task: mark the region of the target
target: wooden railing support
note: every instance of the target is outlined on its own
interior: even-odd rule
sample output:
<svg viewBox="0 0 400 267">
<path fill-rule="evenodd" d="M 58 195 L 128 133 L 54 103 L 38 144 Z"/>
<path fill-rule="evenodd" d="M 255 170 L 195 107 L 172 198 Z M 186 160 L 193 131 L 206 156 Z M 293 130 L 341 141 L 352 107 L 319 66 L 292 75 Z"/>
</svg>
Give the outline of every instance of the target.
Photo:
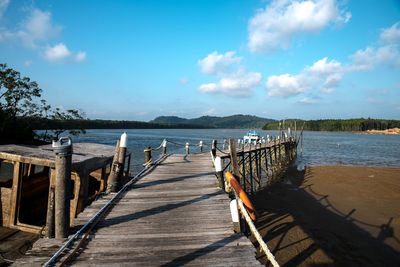
<svg viewBox="0 0 400 267">
<path fill-rule="evenodd" d="M 162 145 L 162 154 L 165 155 L 166 155 L 167 151 L 167 141 L 168 140 L 164 139 Z"/>
<path fill-rule="evenodd" d="M 111 192 L 113 190 L 113 186 L 116 182 L 118 177 L 118 169 L 119 171 L 118 164 L 118 160 L 120 145 L 120 140 L 117 140 L 113 159 L 110 172 L 107 183 L 107 192 Z"/>
<path fill-rule="evenodd" d="M 152 161 L 151 148 L 152 147 L 146 147 L 146 149 L 144 149 L 145 157 L 145 163 L 142 165 L 146 166 Z"/>
<path fill-rule="evenodd" d="M 214 164 L 216 172 L 216 175 L 219 182 L 219 187 L 223 190 L 225 191 L 225 184 L 223 174 L 223 163 L 221 158 L 217 156 L 215 159 Z"/>
<path fill-rule="evenodd" d="M 212 147 L 211 151 L 214 158 L 216 157 L 216 150 L 217 144 L 217 140 L 213 140 L 212 143 Z"/>
</svg>

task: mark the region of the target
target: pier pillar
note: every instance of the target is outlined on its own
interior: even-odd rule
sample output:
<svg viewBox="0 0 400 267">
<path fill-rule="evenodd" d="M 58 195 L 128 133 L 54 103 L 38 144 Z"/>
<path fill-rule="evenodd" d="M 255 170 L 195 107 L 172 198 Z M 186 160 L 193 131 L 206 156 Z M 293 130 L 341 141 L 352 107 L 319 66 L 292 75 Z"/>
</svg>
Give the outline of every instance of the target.
<svg viewBox="0 0 400 267">
<path fill-rule="evenodd" d="M 167 141 L 168 140 L 164 139 L 162 145 L 162 150 L 163 148 L 162 153 L 164 155 L 166 155 L 167 151 Z"/>
<path fill-rule="evenodd" d="M 185 149 L 186 155 L 189 155 L 189 144 L 187 141 Z"/>
<path fill-rule="evenodd" d="M 217 144 L 217 140 L 213 140 L 212 143 L 212 151 L 211 149 L 213 157 L 215 158 L 216 156 L 216 150 Z"/>
<path fill-rule="evenodd" d="M 128 140 L 126 132 L 124 132 L 121 136 L 120 142 L 120 146 L 118 159 L 118 163 L 120 167 L 120 170 L 118 174 L 117 185 L 114 192 L 116 192 L 120 190 L 122 183 L 122 178 L 124 175 L 125 161 L 127 148 L 127 144 Z"/>
<path fill-rule="evenodd" d="M 219 187 L 223 190 L 225 191 L 225 185 L 223 175 L 223 163 L 221 158 L 220 157 L 216 157 L 214 163 L 214 164 L 216 171 L 216 175 L 219 182 Z"/>
<path fill-rule="evenodd" d="M 62 137 L 57 141 L 53 139 L 52 146 L 55 156 L 55 192 L 54 196 L 55 208 L 55 237 L 58 239 L 67 237 L 68 235 L 70 224 L 70 218 L 71 174 L 72 152 L 72 140 L 68 137 Z"/>
<path fill-rule="evenodd" d="M 200 141 L 199 144 L 199 152 L 202 153 L 203 151 L 203 141 Z"/>
<path fill-rule="evenodd" d="M 126 151 L 127 141 L 127 135 L 128 134 L 124 133 L 121 135 L 121 139 L 117 142 L 117 147 L 115 152 L 110 174 L 108 179 L 108 183 L 107 192 L 118 192 L 121 186 L 121 178 L 123 174 Z"/>
<path fill-rule="evenodd" d="M 142 165 L 146 166 L 151 162 L 152 158 L 151 151 L 151 147 L 146 147 L 145 151 L 144 149 L 145 157 L 145 163 Z"/>
</svg>

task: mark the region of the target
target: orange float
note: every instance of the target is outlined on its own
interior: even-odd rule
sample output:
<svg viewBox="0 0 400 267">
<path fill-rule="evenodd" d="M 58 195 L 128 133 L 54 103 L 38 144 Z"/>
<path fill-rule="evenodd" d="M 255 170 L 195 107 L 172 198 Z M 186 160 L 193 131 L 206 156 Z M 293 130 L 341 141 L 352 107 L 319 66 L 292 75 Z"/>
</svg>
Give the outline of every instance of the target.
<svg viewBox="0 0 400 267">
<path fill-rule="evenodd" d="M 244 204 L 245 207 L 248 213 L 252 220 L 256 220 L 258 216 L 258 215 L 255 209 L 247 195 L 240 185 L 236 178 L 230 172 L 226 172 L 225 175 L 226 180 L 228 181 Z"/>
</svg>

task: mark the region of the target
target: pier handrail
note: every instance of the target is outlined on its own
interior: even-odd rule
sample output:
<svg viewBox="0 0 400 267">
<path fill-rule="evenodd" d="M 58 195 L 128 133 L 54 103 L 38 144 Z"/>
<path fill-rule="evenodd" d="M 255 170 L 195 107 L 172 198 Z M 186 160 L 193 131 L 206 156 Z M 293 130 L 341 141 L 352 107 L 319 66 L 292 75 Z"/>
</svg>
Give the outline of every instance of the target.
<svg viewBox="0 0 400 267">
<path fill-rule="evenodd" d="M 279 267 L 279 265 L 276 260 L 274 256 L 269 249 L 267 245 L 258 231 L 248 213 L 248 212 L 245 207 L 243 202 L 234 190 L 233 190 L 235 197 L 236 198 L 240 213 L 242 214 L 246 221 L 249 227 L 251 232 L 259 244 L 262 251 L 266 254 L 267 258 L 271 263 L 273 267 Z"/>
<path fill-rule="evenodd" d="M 211 152 L 213 164 L 217 157 L 219 157 L 222 163 L 220 164 L 222 173 L 228 170 L 232 171 L 234 167 L 236 167 L 238 180 L 243 189 L 247 194 L 251 194 L 267 187 L 271 184 L 280 180 L 284 171 L 288 166 L 289 162 L 293 159 L 296 153 L 296 149 L 297 145 L 293 137 L 284 137 L 282 141 L 276 137 L 270 142 L 263 142 L 247 148 L 242 145 L 241 150 L 236 149 L 235 141 L 233 139 L 229 140 L 229 153 L 226 151 L 219 152 L 217 156 L 212 153 Z M 233 153 L 235 155 L 237 164 L 239 166 L 231 166 Z M 219 177 L 220 182 L 219 182 L 221 189 L 225 181 Z M 232 151 L 231 145 L 234 145 L 235 149 Z"/>
</svg>

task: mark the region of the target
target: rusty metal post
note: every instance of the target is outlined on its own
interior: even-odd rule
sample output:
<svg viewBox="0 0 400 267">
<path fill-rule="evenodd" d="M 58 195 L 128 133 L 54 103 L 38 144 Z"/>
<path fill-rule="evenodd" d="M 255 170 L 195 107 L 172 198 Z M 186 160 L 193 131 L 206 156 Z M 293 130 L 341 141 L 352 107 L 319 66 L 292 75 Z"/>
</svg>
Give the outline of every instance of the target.
<svg viewBox="0 0 400 267">
<path fill-rule="evenodd" d="M 70 224 L 70 218 L 71 174 L 72 152 L 72 140 L 68 137 L 62 137 L 57 141 L 53 139 L 52 146 L 53 150 L 55 154 L 55 173 L 56 171 L 55 181 L 55 238 L 59 239 L 67 237 L 68 235 Z"/>
</svg>

